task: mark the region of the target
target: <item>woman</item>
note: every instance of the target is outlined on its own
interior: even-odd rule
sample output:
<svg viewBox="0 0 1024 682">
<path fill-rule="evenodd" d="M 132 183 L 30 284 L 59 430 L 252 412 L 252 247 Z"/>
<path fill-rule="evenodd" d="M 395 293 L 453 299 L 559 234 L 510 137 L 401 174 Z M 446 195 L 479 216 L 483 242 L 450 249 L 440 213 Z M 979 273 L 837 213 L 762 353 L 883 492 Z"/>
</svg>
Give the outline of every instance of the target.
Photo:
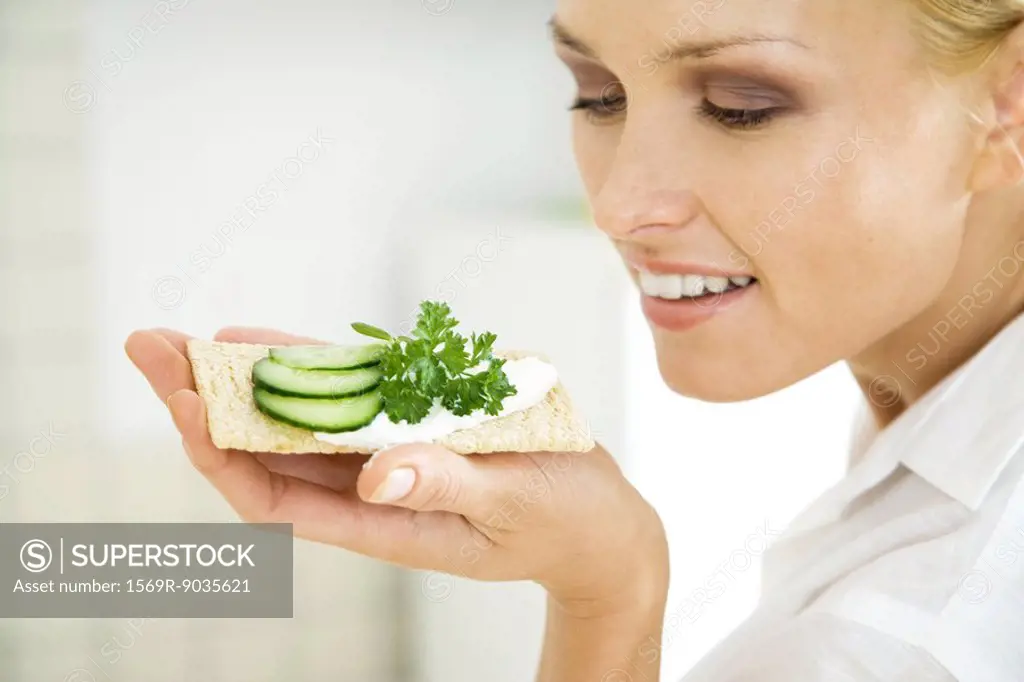
<svg viewBox="0 0 1024 682">
<path fill-rule="evenodd" d="M 598 226 L 610 237 L 639 286 L 664 379 L 677 393 L 710 401 L 743 401 L 775 392 L 845 358 L 866 395 L 871 419 L 846 478 L 812 505 L 765 555 L 763 599 L 756 613 L 691 673 L 696 680 L 766 682 L 799 680 L 1017 682 L 1024 678 L 1024 548 L 1024 460 L 1019 451 L 1024 429 L 1024 318 L 1024 237 L 1021 136 L 1024 126 L 1024 0 L 654 0 L 561 0 L 553 27 L 556 51 L 578 81 L 574 147 Z M 361 458 L 255 456 L 215 450 L 207 436 L 203 404 L 193 389 L 181 333 L 161 330 L 133 334 L 126 349 L 171 412 L 192 461 L 246 521 L 294 523 L 297 535 L 405 565 L 489 580 L 535 580 L 550 594 L 546 638 L 538 679 L 545 682 L 657 680 L 669 571 L 664 533 L 658 518 L 601 448 L 549 476 L 549 495 L 517 511 L 504 505 L 556 454 L 459 456 L 430 445 L 401 446 L 377 454 L 365 469 Z M 306 341 L 271 331 L 227 329 L 221 340 L 272 343 Z"/>
</svg>

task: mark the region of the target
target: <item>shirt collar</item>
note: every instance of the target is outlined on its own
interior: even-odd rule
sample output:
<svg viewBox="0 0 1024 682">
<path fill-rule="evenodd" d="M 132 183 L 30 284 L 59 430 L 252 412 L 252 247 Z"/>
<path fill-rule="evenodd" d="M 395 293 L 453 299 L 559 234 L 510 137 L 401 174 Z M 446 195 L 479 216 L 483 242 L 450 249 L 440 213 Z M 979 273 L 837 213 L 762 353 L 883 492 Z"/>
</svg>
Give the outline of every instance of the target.
<svg viewBox="0 0 1024 682">
<path fill-rule="evenodd" d="M 1024 314 L 1001 331 L 971 359 L 929 392 L 891 425 L 894 446 L 902 464 L 935 487 L 973 510 L 977 510 L 1011 459 L 1024 445 Z"/>
</svg>

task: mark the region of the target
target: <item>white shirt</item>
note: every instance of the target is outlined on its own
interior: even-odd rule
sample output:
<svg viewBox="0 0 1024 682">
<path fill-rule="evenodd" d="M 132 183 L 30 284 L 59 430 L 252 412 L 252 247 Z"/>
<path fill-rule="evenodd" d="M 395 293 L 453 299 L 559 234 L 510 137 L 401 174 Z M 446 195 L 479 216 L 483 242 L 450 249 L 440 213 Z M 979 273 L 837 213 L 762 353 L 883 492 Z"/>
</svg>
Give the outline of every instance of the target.
<svg viewBox="0 0 1024 682">
<path fill-rule="evenodd" d="M 755 613 L 693 669 L 684 682 L 1024 682 L 1024 315 L 1003 330 L 976 355 L 882 431 L 875 433 L 869 424 L 855 443 L 848 475 L 804 511 L 764 555 L 761 599 Z M 899 375 L 906 386 L 914 377 Z"/>
</svg>

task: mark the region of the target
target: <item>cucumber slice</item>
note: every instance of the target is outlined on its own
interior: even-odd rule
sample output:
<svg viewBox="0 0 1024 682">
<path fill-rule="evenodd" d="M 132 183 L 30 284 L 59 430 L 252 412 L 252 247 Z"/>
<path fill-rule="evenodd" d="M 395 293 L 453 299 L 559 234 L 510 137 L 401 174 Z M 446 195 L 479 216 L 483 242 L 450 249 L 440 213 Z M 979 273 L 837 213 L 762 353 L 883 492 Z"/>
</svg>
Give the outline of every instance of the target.
<svg viewBox="0 0 1024 682">
<path fill-rule="evenodd" d="M 382 373 L 377 367 L 349 370 L 307 370 L 295 369 L 278 363 L 268 358 L 263 358 L 253 366 L 252 377 L 255 385 L 268 391 L 282 395 L 316 398 L 340 398 L 363 394 L 377 387 L 381 383 Z"/>
<path fill-rule="evenodd" d="M 279 395 L 257 387 L 254 391 L 254 400 L 259 411 L 272 419 L 306 430 L 327 433 L 338 433 L 354 431 L 369 425 L 382 410 L 383 404 L 379 391 L 373 391 L 357 396 L 337 400 L 315 399 Z"/>
<path fill-rule="evenodd" d="M 355 346 L 341 346 L 323 345 L 275 347 L 270 350 L 270 358 L 281 364 L 295 369 L 314 370 L 341 370 L 365 368 L 379 364 L 379 356 L 386 346 L 382 344 L 368 344 Z"/>
</svg>

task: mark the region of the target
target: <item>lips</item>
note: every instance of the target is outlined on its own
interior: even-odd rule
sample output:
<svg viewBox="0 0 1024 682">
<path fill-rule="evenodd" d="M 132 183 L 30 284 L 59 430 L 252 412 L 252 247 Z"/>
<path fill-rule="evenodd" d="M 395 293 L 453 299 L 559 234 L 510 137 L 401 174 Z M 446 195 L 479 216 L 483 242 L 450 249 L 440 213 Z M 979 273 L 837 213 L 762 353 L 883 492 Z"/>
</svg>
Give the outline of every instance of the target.
<svg viewBox="0 0 1024 682">
<path fill-rule="evenodd" d="M 655 326 L 673 332 L 683 332 L 688 331 L 728 311 L 735 309 L 737 304 L 753 300 L 752 296 L 759 288 L 759 280 L 750 273 L 725 271 L 721 269 L 694 264 L 677 263 L 662 261 L 648 261 L 632 264 L 642 292 L 642 307 L 646 317 Z"/>
</svg>

